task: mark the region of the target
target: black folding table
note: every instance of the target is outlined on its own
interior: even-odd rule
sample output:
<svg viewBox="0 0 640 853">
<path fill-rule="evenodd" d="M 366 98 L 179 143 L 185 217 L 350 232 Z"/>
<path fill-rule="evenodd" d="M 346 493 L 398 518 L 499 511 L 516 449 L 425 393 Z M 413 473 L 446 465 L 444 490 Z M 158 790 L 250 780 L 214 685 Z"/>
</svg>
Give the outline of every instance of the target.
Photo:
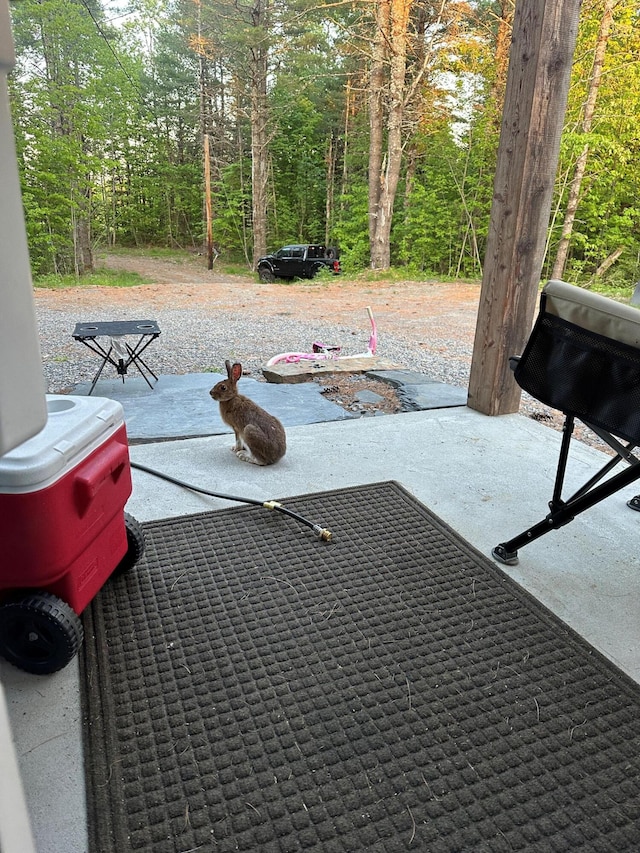
<svg viewBox="0 0 640 853">
<path fill-rule="evenodd" d="M 518 564 L 518 549 L 551 531 L 571 522 L 576 516 L 640 478 L 640 458 L 633 452 L 640 443 L 640 310 L 564 282 L 552 280 L 543 289 L 538 317 L 522 355 L 512 359 L 515 379 L 524 390 L 540 401 L 564 413 L 565 419 L 553 493 L 549 506 L 550 512 L 540 522 L 509 540 L 498 544 L 492 551 L 494 558 L 507 565 Z M 563 500 L 562 493 L 575 419 L 582 421 L 614 451 L 614 456 L 569 498 Z M 613 475 L 612 471 L 622 461 L 629 466 Z"/>
<path fill-rule="evenodd" d="M 115 367 L 123 382 L 130 366 L 134 364 L 151 389 L 153 386 L 150 377 L 157 381 L 157 376 L 143 359 L 142 354 L 147 348 L 161 333 L 156 320 L 134 320 L 128 321 L 92 322 L 77 323 L 72 337 L 86 346 L 101 358 L 101 363 L 93 379 L 89 394 L 90 396 L 106 364 L 110 363 Z M 127 341 L 128 336 L 134 339 L 132 344 Z M 104 343 L 99 339 L 106 338 Z"/>
</svg>

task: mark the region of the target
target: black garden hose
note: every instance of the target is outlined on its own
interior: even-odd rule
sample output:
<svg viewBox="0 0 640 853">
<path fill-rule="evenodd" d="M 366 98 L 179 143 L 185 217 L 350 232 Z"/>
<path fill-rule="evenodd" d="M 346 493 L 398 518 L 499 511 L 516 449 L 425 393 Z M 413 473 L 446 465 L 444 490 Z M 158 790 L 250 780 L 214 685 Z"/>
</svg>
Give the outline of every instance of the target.
<svg viewBox="0 0 640 853">
<path fill-rule="evenodd" d="M 316 535 L 323 541 L 328 542 L 332 539 L 332 532 L 312 522 L 274 500 L 262 501 L 257 499 L 245 498 L 215 492 L 187 483 L 141 464 L 130 461 L 131 467 L 152 475 L 189 490 L 212 497 L 238 502 L 259 506 L 271 510 L 276 510 L 294 519 L 311 528 Z"/>
</svg>

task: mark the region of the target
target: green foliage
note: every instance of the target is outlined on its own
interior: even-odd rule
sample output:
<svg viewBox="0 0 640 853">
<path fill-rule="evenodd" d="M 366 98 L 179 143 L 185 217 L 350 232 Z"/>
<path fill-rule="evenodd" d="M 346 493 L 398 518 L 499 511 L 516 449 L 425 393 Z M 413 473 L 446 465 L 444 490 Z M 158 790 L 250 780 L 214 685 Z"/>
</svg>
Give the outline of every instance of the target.
<svg viewBox="0 0 640 853">
<path fill-rule="evenodd" d="M 22 178 L 30 251 L 35 271 L 71 272 L 78 264 L 77 224 L 89 219 L 94 172 L 97 167 L 100 147 L 107 134 L 98 110 L 107 97 L 114 97 L 110 84 L 118 91 L 110 59 L 106 58 L 107 46 L 96 30 L 95 21 L 82 3 L 55 0 L 39 3 L 34 0 L 26 0 L 12 7 L 18 62 L 16 73 L 10 80 L 19 162 Z"/>
<path fill-rule="evenodd" d="M 237 252 L 239 247 L 243 246 L 244 236 L 243 231 L 251 206 L 250 182 L 251 166 L 250 161 L 243 159 L 242 161 L 230 164 L 221 169 L 219 179 L 214 182 L 213 190 L 214 200 L 214 243 L 219 251 Z"/>
<path fill-rule="evenodd" d="M 48 274 L 33 276 L 33 287 L 47 289 L 60 289 L 72 287 L 88 287 L 92 286 L 111 287 L 132 287 L 147 283 L 150 281 L 136 273 L 100 269 L 82 276 Z"/>
<path fill-rule="evenodd" d="M 367 203 L 367 188 L 364 182 L 356 182 L 339 198 L 339 210 L 333 231 L 336 241 L 340 248 L 340 259 L 343 270 L 348 273 L 368 267 L 369 243 L 367 225 L 368 208 Z"/>
<path fill-rule="evenodd" d="M 318 132 L 322 117 L 316 106 L 306 97 L 292 94 L 284 88 L 277 88 L 272 94 L 271 103 L 277 129 L 270 146 L 273 170 L 273 179 L 275 206 L 272 216 L 272 231 L 274 243 L 283 243 L 294 240 L 302 242 L 320 242 L 324 241 L 326 185 L 324 162 L 324 139 Z"/>
<path fill-rule="evenodd" d="M 583 6 L 564 133 L 562 137 L 555 204 L 558 211 L 551 228 L 549 249 L 545 271 L 549 272 L 556 254 L 569 187 L 579 156 L 588 145 L 588 158 L 570 243 L 564 279 L 591 286 L 599 266 L 617 250 L 622 249 L 619 259 L 605 272 L 602 286 L 619 287 L 625 280 L 628 287 L 640 277 L 640 213 L 637 162 L 640 151 L 640 69 L 640 33 L 637 2 L 633 0 L 620 0 L 613 9 L 613 24 L 607 45 L 602 77 L 598 91 L 593 125 L 589 134 L 582 131 L 583 112 L 592 68 L 593 54 L 603 11 L 602 0 L 588 0 Z"/>
<path fill-rule="evenodd" d="M 270 49 L 268 82 L 269 134 L 268 243 L 273 247 L 292 241 L 339 244 L 345 276 L 369 268 L 368 199 L 369 137 L 368 91 L 371 7 L 354 4 L 321 5 L 305 0 L 272 0 L 262 26 L 252 26 L 251 7 L 228 0 L 133 0 L 128 7 L 137 16 L 124 26 L 110 27 L 99 0 L 22 0 L 11 5 L 18 64 L 9 84 L 33 276 L 45 286 L 66 286 L 77 266 L 76 223 L 87 219 L 93 248 L 138 247 L 202 248 L 205 236 L 202 121 L 211 139 L 213 238 L 218 253 L 216 268 L 235 263 L 245 273 L 252 249 L 250 50 Z M 486 244 L 499 130 L 500 96 L 496 90 L 495 23 L 501 4 L 487 1 L 456 7 L 455 25 L 440 28 L 431 44 L 430 4 L 416 2 L 414 12 L 431 58 L 407 108 L 402 171 L 391 232 L 391 259 L 401 275 L 479 278 Z M 637 25 L 637 0 L 617 2 L 592 132 L 581 132 L 581 119 L 603 0 L 584 0 L 545 267 L 548 274 L 557 249 L 572 169 L 586 143 L 589 157 L 570 247 L 566 278 L 585 284 L 628 289 L 640 276 L 640 191 L 637 164 L 640 154 L 640 29 Z M 619 248 L 623 251 L 601 281 L 593 283 L 597 268 Z M 417 74 L 420 52 L 409 56 L 409 76 Z M 200 81 L 206 81 L 206 97 L 201 97 Z"/>
<path fill-rule="evenodd" d="M 405 210 L 405 215 L 401 225 L 394 227 L 394 237 L 398 245 L 397 257 L 399 261 L 421 271 L 436 274 L 447 274 L 455 263 L 459 218 L 458 201 L 454 198 L 452 204 L 443 205 L 444 197 L 448 195 L 451 202 L 450 187 L 446 186 L 446 174 L 437 177 L 444 179 L 440 185 L 436 182 L 416 183 Z"/>
</svg>

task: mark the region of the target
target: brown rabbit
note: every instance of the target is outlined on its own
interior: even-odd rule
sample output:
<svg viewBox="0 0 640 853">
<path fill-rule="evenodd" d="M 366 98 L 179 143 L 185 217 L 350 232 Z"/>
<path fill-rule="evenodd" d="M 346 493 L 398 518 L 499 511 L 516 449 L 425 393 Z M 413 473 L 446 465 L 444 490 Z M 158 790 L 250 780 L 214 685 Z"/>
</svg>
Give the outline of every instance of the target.
<svg viewBox="0 0 640 853">
<path fill-rule="evenodd" d="M 236 362 L 233 366 L 228 359 L 225 363 L 228 379 L 218 382 L 210 391 L 211 398 L 219 402 L 221 419 L 234 430 L 236 442 L 232 449 L 241 460 L 260 465 L 273 464 L 283 457 L 286 451 L 286 436 L 284 428 L 278 419 L 267 412 L 247 397 L 238 392 L 237 383 L 242 375 L 242 365 Z"/>
</svg>

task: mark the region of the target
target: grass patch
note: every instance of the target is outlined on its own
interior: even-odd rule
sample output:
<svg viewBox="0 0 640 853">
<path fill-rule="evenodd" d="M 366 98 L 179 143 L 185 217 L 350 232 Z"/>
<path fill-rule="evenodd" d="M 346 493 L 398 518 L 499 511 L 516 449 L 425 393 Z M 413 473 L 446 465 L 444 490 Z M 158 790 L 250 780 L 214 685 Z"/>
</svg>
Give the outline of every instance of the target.
<svg viewBox="0 0 640 853">
<path fill-rule="evenodd" d="M 436 282 L 441 284 L 456 283 L 480 284 L 482 280 L 469 278 L 438 275 L 410 268 L 392 267 L 387 270 L 376 270 L 368 269 L 351 271 L 343 269 L 343 277 L 360 282 L 372 284 L 379 282 L 388 283 L 415 282 L 432 283 Z"/>
<path fill-rule="evenodd" d="M 225 262 L 218 258 L 214 263 L 213 268 L 213 272 L 218 272 L 226 275 L 251 276 L 256 275 L 246 263 L 232 262 Z"/>
<path fill-rule="evenodd" d="M 117 247 L 102 248 L 97 251 L 97 257 L 112 255 L 124 257 L 149 258 L 153 259 L 176 260 L 183 260 L 193 254 L 189 250 L 167 247 L 142 246 L 136 247 Z"/>
<path fill-rule="evenodd" d="M 98 269 L 91 273 L 80 277 L 73 275 L 47 275 L 34 277 L 33 282 L 34 287 L 48 289 L 59 289 L 75 287 L 90 287 L 94 286 L 107 287 L 131 287 L 149 283 L 151 280 L 133 272 L 117 271 L 105 269 Z"/>
</svg>

